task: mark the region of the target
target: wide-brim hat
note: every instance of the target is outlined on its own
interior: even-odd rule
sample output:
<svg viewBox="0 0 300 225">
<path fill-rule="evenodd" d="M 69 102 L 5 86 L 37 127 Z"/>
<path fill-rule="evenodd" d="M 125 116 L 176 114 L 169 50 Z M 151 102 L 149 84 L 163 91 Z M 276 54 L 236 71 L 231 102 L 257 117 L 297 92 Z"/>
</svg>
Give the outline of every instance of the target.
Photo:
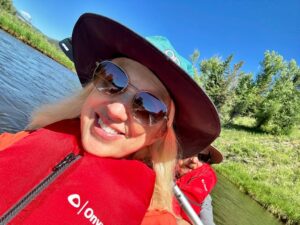
<svg viewBox="0 0 300 225">
<path fill-rule="evenodd" d="M 222 162 L 223 160 L 223 156 L 220 151 L 216 148 L 213 146 L 211 145 L 209 146 L 203 150 L 198 155 L 198 157 L 201 161 L 201 157 L 200 154 L 204 155 L 208 155 L 210 157 L 207 157 L 208 161 L 206 161 L 210 164 L 218 164 Z"/>
<path fill-rule="evenodd" d="M 185 158 L 196 154 L 207 147 L 219 136 L 220 130 L 220 122 L 218 114 L 214 105 L 206 94 L 188 74 L 180 66 L 147 40 L 121 24 L 106 17 L 90 13 L 86 13 L 79 18 L 74 27 L 72 37 L 73 57 L 77 73 L 82 84 L 84 84 L 90 81 L 97 62 L 118 57 L 127 57 L 139 62 L 150 69 L 166 87 L 172 98 L 175 104 L 175 115 L 174 126 L 182 151 L 182 156 Z"/>
</svg>

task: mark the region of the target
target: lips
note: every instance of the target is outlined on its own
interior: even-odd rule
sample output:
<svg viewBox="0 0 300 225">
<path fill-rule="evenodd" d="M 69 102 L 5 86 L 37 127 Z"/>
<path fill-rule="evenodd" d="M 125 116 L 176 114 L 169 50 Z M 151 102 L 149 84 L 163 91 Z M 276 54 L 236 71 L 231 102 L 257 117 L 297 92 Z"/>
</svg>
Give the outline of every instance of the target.
<svg viewBox="0 0 300 225">
<path fill-rule="evenodd" d="M 95 120 L 93 128 L 93 132 L 96 136 L 101 138 L 102 139 L 110 141 L 113 140 L 117 140 L 125 137 L 125 134 L 118 129 L 111 126 L 107 124 L 105 118 L 101 117 L 96 113 L 95 116 Z"/>
<path fill-rule="evenodd" d="M 107 133 L 113 135 L 120 134 L 119 132 L 108 126 L 104 123 L 100 117 L 99 117 L 97 121 L 99 126 Z"/>
</svg>

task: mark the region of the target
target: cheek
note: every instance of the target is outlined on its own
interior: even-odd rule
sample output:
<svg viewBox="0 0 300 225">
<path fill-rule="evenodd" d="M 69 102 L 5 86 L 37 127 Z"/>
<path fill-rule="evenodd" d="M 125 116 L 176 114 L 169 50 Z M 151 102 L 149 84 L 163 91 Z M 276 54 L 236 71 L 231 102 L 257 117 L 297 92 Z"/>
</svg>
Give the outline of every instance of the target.
<svg viewBox="0 0 300 225">
<path fill-rule="evenodd" d="M 95 115 L 94 110 L 96 108 L 97 104 L 97 99 L 94 97 L 93 92 L 92 92 L 85 101 L 82 106 L 80 114 L 81 132 L 82 137 L 88 136 L 90 132 L 89 130 L 93 123 L 94 123 L 94 119 Z"/>
<path fill-rule="evenodd" d="M 99 109 L 100 107 L 104 105 L 105 99 L 103 99 L 102 95 L 101 97 L 97 91 L 93 90 L 90 94 L 85 101 L 82 106 L 80 115 L 81 119 L 85 118 L 86 117 L 90 117 L 88 118 L 94 117 L 94 114 L 95 110 Z"/>
<path fill-rule="evenodd" d="M 159 126 L 161 127 L 155 127 L 149 128 L 149 129 L 146 134 L 145 139 L 145 146 L 148 146 L 154 143 L 159 140 L 164 136 L 164 132 L 163 127 Z"/>
</svg>

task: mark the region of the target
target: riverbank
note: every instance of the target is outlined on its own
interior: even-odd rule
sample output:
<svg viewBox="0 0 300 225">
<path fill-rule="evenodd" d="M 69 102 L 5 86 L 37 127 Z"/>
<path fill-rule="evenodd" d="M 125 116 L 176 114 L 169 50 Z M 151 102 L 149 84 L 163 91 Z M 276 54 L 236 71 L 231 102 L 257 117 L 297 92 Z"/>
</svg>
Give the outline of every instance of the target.
<svg viewBox="0 0 300 225">
<path fill-rule="evenodd" d="M 35 30 L 30 26 L 16 17 L 10 14 L 5 11 L 0 9 L 0 28 L 4 30 L 23 42 L 27 44 L 41 52 L 56 61 L 68 68 L 74 71 L 74 67 L 72 62 L 68 59 L 62 51 L 58 50 L 56 46 L 48 41 L 48 39 L 41 33 Z"/>
<path fill-rule="evenodd" d="M 216 146 L 221 150 L 225 157 L 224 163 L 215 166 L 217 171 L 228 178 L 232 182 L 238 186 L 240 190 L 248 194 L 269 211 L 278 217 L 287 224 L 300 224 L 300 133 L 299 129 L 295 130 L 290 136 L 274 136 L 258 132 L 251 128 L 251 120 L 239 119 L 231 127 L 223 128 L 220 138 L 216 142 Z"/>
</svg>

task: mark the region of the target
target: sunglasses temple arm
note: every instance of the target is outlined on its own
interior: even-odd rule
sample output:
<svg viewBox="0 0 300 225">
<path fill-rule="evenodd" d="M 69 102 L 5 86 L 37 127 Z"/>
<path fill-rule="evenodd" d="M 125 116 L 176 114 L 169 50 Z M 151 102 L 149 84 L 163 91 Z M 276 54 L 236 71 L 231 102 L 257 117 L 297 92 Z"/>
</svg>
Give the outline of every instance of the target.
<svg viewBox="0 0 300 225">
<path fill-rule="evenodd" d="M 180 205 L 192 223 L 194 225 L 203 225 L 199 217 L 190 204 L 188 200 L 184 194 L 178 186 L 179 185 L 174 184 L 173 189 L 174 194 Z"/>
</svg>

